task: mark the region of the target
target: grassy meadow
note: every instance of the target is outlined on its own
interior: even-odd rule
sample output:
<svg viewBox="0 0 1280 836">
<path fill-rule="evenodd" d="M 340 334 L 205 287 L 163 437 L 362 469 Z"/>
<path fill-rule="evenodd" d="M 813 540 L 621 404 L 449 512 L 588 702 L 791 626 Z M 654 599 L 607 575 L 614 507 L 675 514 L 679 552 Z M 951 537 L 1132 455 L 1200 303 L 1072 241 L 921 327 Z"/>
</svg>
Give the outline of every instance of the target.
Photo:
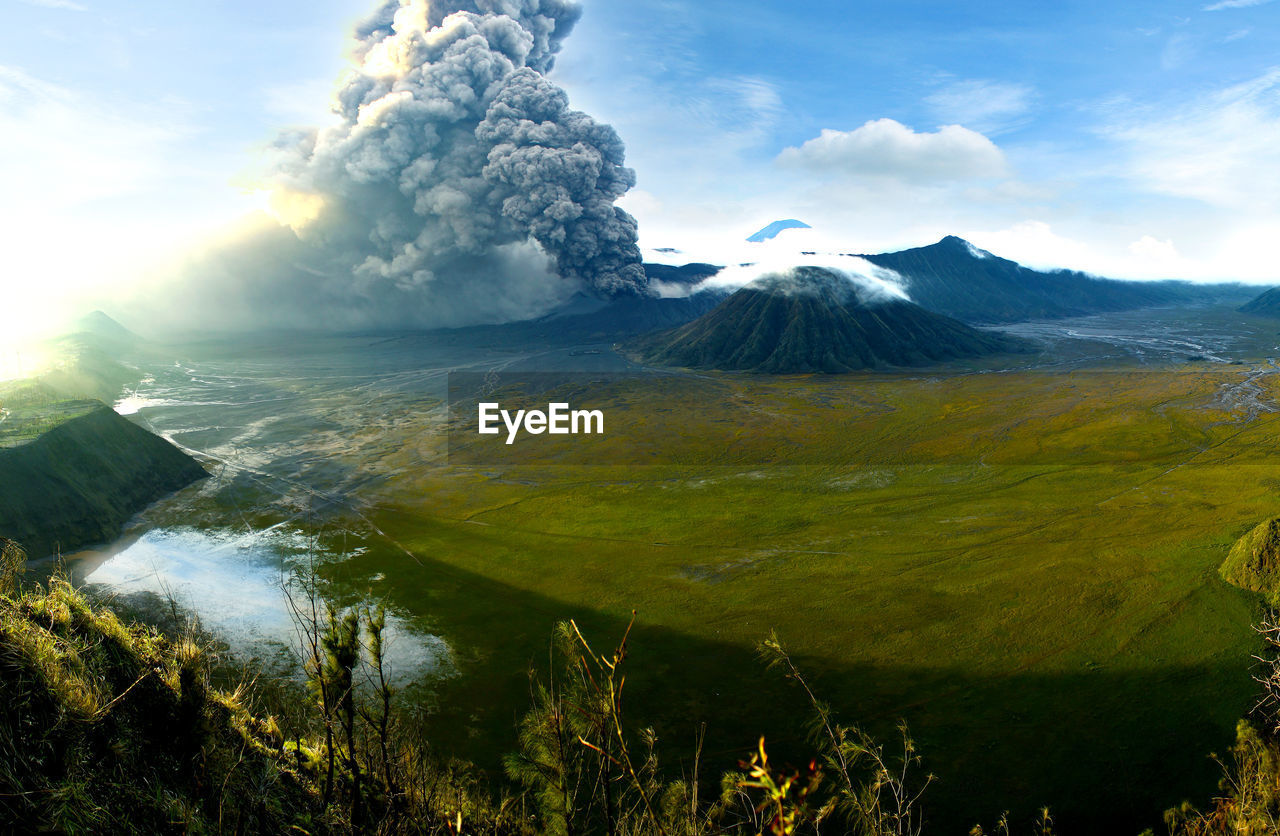
<svg viewBox="0 0 1280 836">
<path fill-rule="evenodd" d="M 1264 370 L 1218 365 L 1152 372 L 974 374 L 941 378 L 868 376 L 772 378 L 727 375 L 602 394 L 609 420 L 626 434 L 571 439 L 614 465 L 564 465 L 543 451 L 535 464 L 423 467 L 442 455 L 440 436 L 423 434 L 386 446 L 365 517 L 382 534 L 367 551 L 333 568 L 345 588 L 384 597 L 451 641 L 460 675 L 435 683 L 428 723 L 438 744 L 492 767 L 513 746 L 515 720 L 528 702 L 527 668 L 544 666 L 552 624 L 572 616 L 600 643 L 621 634 L 633 608 L 639 613 L 628 688 L 635 716 L 654 724 L 669 755 L 688 757 L 699 723 L 708 723 L 704 762 L 729 767 L 764 733 L 783 751 L 804 758 L 802 696 L 755 659 L 755 644 L 775 629 L 841 716 L 891 740 L 897 720 L 906 720 L 937 781 L 925 799 L 930 819 L 952 833 L 1011 809 L 1017 819 L 1048 803 L 1064 826 L 1129 833 L 1158 823 L 1160 811 L 1187 797 L 1204 804 L 1219 774 L 1209 752 L 1224 751 L 1253 699 L 1250 665 L 1259 600 L 1222 582 L 1217 570 L 1234 540 L 1280 507 L 1280 456 L 1274 455 L 1278 415 L 1258 410 L 1280 382 Z M 635 450 L 653 449 L 677 463 L 683 446 L 704 451 L 698 465 L 625 464 Z M 805 464 L 768 464 L 792 459 L 802 438 Z M 563 457 L 582 461 L 582 447 L 564 447 Z M 725 445 L 725 425 L 746 426 Z M 719 442 L 725 463 L 704 452 Z"/>
</svg>

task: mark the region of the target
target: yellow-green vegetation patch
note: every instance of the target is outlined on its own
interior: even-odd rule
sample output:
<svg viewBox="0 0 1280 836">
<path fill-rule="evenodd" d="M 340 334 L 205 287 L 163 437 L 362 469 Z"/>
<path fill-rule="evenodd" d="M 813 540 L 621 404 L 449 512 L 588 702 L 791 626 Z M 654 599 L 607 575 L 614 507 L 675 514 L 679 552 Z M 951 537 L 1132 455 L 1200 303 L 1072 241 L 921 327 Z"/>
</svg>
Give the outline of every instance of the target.
<svg viewBox="0 0 1280 836">
<path fill-rule="evenodd" d="M 109 611 L 97 609 L 64 581 L 55 579 L 47 588 L 18 593 L 11 584 L 0 592 L 0 819 L 0 829 L 9 832 L 121 833 L 220 832 L 232 821 L 236 832 L 281 833 L 309 823 L 318 801 L 313 782 L 267 724 L 251 716 L 235 697 L 210 688 L 200 649 L 188 641 L 170 642 L 153 630 L 124 624 Z"/>
<path fill-rule="evenodd" d="M 1261 593 L 1274 605 L 1280 602 L 1280 517 L 1274 517 L 1259 524 L 1236 542 L 1229 553 L 1220 570 L 1224 579 L 1238 587 Z"/>
<path fill-rule="evenodd" d="M 672 752 L 689 743 L 703 720 L 718 764 L 732 764 L 764 731 L 781 746 L 803 740 L 803 719 L 755 662 L 755 643 L 776 628 L 843 716 L 888 737 L 905 717 L 939 782 L 929 792 L 931 819 L 957 831 L 1009 809 L 1025 818 L 1047 803 L 1077 832 L 1143 827 L 1199 788 L 1207 799 L 1218 777 L 1205 753 L 1230 745 L 1237 718 L 1255 702 L 1249 672 L 1256 601 L 1219 578 L 1218 567 L 1243 527 L 1280 512 L 1280 459 L 1274 455 L 1275 413 L 1257 413 L 1230 395 L 1254 370 L 1237 366 L 1157 372 L 768 378 L 712 374 L 697 387 L 664 383 L 617 397 L 608 408 L 647 411 L 651 433 L 640 438 L 579 437 L 575 443 L 597 445 L 602 461 L 625 462 L 620 445 L 696 451 L 697 467 L 667 455 L 667 465 L 556 466 L 542 461 L 448 468 L 423 466 L 422 437 L 394 458 L 399 473 L 376 486 L 369 517 L 391 540 L 333 569 L 354 589 L 373 589 L 451 640 L 462 675 L 441 684 L 428 725 L 441 747 L 490 762 L 514 745 L 511 720 L 527 699 L 526 668 L 546 658 L 546 632 L 569 615 L 597 635 L 617 634 L 633 607 L 639 610 L 629 694 Z M 1123 824 L 1100 816 L 1108 807 L 1126 810 Z"/>
<path fill-rule="evenodd" d="M 42 383 L 26 380 L 0 385 L 0 447 L 9 447 L 27 443 L 68 421 L 86 414 L 102 406 L 99 401 L 81 398 L 68 398 Z"/>
</svg>

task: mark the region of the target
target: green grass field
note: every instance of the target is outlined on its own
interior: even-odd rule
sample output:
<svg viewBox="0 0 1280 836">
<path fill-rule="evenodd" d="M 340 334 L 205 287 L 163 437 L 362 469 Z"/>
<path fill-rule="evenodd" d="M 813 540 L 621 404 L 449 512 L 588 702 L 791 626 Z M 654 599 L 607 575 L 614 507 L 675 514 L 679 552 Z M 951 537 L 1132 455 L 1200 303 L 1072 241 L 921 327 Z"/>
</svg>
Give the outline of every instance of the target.
<svg viewBox="0 0 1280 836">
<path fill-rule="evenodd" d="M 670 758 L 686 757 L 699 722 L 708 722 L 708 760 L 728 767 L 764 733 L 792 758 L 803 758 L 803 699 L 753 657 L 756 643 L 775 628 L 841 715 L 892 741 L 895 721 L 906 719 L 937 781 L 925 798 L 930 818 L 950 833 L 1049 804 L 1071 832 L 1131 832 L 1159 824 L 1159 811 L 1186 798 L 1207 802 L 1219 773 L 1208 754 L 1226 749 L 1237 719 L 1252 706 L 1255 596 L 1225 585 L 1216 571 L 1233 542 L 1261 519 L 1280 512 L 1280 458 L 1275 452 L 1279 416 L 1262 410 L 1280 381 L 1244 367 L 1199 366 L 1160 372 L 779 378 L 722 376 L 602 395 L 621 434 L 593 441 L 601 461 L 621 462 L 651 449 L 678 463 L 683 448 L 711 464 L 577 466 L 505 463 L 468 467 L 426 467 L 441 456 L 441 437 L 428 432 L 385 444 L 378 468 L 389 475 L 370 497 L 368 518 L 386 537 L 337 569 L 349 590 L 385 596 L 447 638 L 458 652 L 459 675 L 436 684 L 429 724 L 439 745 L 491 765 L 514 745 L 514 722 L 528 702 L 527 667 L 544 665 L 552 624 L 573 616 L 600 645 L 620 635 L 633 608 L 639 612 L 629 688 L 636 718 L 656 725 Z M 565 446 L 562 457 L 581 462 L 583 448 Z M 706 451 L 723 448 L 723 465 Z"/>
<path fill-rule="evenodd" d="M 102 405 L 98 401 L 66 397 L 39 383 L 24 380 L 0 382 L 0 447 L 9 447 L 24 444 L 65 422 L 81 416 Z"/>
</svg>

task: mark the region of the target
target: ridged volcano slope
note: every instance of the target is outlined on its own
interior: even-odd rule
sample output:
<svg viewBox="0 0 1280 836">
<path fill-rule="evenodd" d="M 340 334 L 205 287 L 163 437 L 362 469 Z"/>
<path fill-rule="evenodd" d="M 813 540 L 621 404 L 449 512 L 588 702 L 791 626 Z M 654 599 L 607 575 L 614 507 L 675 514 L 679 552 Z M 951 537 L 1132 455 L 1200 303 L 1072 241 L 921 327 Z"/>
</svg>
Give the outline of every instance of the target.
<svg viewBox="0 0 1280 836">
<path fill-rule="evenodd" d="M 664 365 L 773 373 L 842 372 L 891 366 L 909 366 L 1021 349 L 1022 343 L 996 333 L 981 331 L 876 289 L 861 287 L 829 269 L 802 266 L 786 273 L 764 277 L 741 289 L 700 318 L 677 329 L 647 338 L 637 346 L 648 361 Z"/>
</svg>

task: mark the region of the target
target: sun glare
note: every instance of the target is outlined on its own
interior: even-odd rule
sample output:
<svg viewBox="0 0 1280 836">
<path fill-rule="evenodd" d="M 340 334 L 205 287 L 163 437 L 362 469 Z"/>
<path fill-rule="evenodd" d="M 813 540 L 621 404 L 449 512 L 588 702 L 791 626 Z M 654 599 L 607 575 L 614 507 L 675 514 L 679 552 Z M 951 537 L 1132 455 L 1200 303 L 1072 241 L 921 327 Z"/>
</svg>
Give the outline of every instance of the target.
<svg viewBox="0 0 1280 836">
<path fill-rule="evenodd" d="M 276 217 L 271 205 L 273 190 L 265 188 L 257 188 L 255 189 L 246 189 L 244 192 L 247 206 L 250 211 L 258 211 Z"/>
<path fill-rule="evenodd" d="M 36 343 L 32 342 L 25 343 L 0 341 L 0 381 L 23 379 L 37 375 L 48 367 L 50 360 L 50 354 Z"/>
<path fill-rule="evenodd" d="M 281 224 L 297 230 L 309 225 L 317 219 L 325 207 L 325 201 L 321 195 L 280 188 L 260 188 L 247 191 L 248 202 L 252 209 L 265 213 Z"/>
</svg>

